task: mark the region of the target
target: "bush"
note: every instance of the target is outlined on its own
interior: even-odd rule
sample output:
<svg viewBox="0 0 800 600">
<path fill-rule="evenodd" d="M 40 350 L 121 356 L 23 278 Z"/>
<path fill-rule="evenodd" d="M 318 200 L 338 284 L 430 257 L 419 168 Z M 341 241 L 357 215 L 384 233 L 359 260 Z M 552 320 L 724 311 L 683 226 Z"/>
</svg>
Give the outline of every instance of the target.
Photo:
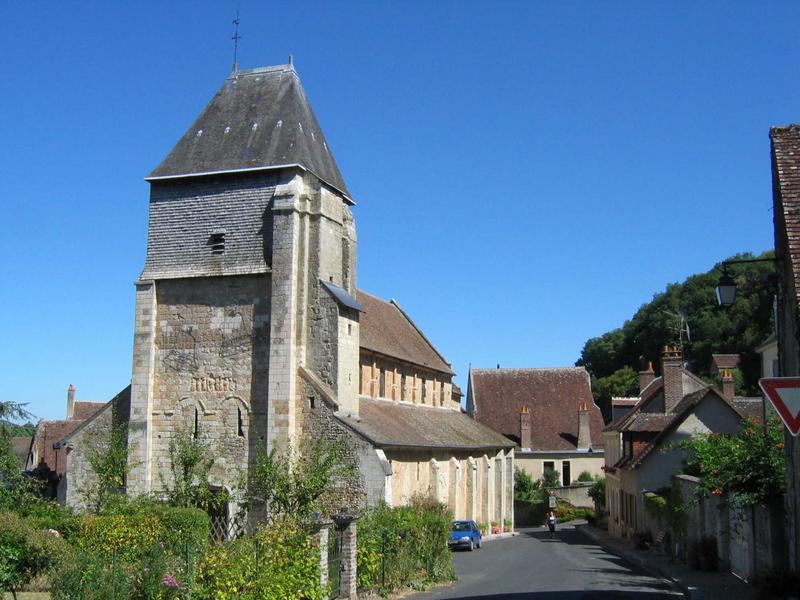
<svg viewBox="0 0 800 600">
<path fill-rule="evenodd" d="M 357 576 L 359 589 L 376 590 L 385 595 L 392 591 L 407 587 L 420 588 L 430 583 L 454 580 L 455 575 L 452 560 L 447 544 L 453 518 L 446 506 L 426 498 L 413 497 L 409 506 L 390 508 L 384 504 L 366 512 L 358 522 Z"/>
<path fill-rule="evenodd" d="M 17 590 L 21 585 L 59 565 L 68 550 L 68 545 L 56 535 L 45 530 L 38 530 L 17 515 L 10 513 L 0 513 L 0 590 Z"/>
<path fill-rule="evenodd" d="M 587 492 L 590 497 L 598 508 L 605 508 L 606 500 L 606 481 L 604 477 L 596 480 Z"/>
<path fill-rule="evenodd" d="M 313 600 L 325 597 L 328 593 L 320 584 L 319 560 L 320 552 L 316 536 L 302 527 L 299 521 L 291 517 L 285 516 L 274 520 L 268 527 L 260 527 L 255 534 L 224 545 L 212 547 L 204 556 L 199 566 L 197 581 L 193 598 L 207 598 L 215 600 L 241 599 L 246 600 L 286 600 L 298 598 Z"/>
<path fill-rule="evenodd" d="M 209 536 L 209 522 L 207 514 L 199 509 L 189 508 L 177 508 L 159 504 L 142 502 L 125 505 L 119 514 L 96 516 L 86 516 L 81 519 L 80 536 L 76 541 L 79 548 L 89 553 L 98 552 L 110 556 L 117 554 L 123 561 L 138 560 L 142 553 L 157 545 L 163 544 L 167 554 L 180 555 L 185 552 L 187 544 L 193 551 L 204 548 Z"/>
<path fill-rule="evenodd" d="M 594 481 L 594 477 L 592 475 L 589 471 L 582 471 L 579 475 L 577 481 L 580 482 L 590 482 Z"/>
<path fill-rule="evenodd" d="M 559 523 L 561 523 L 578 519 L 588 519 L 595 516 L 594 510 L 590 508 L 580 507 L 576 507 L 564 500 L 558 499 L 556 507 L 553 512 L 554 512 Z"/>
</svg>

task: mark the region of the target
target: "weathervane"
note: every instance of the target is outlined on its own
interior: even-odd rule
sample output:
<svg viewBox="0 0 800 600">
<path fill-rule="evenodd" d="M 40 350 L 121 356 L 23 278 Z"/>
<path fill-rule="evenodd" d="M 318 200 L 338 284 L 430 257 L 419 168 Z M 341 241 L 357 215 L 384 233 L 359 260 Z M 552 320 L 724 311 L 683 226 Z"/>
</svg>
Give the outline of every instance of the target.
<svg viewBox="0 0 800 600">
<path fill-rule="evenodd" d="M 236 19 L 231 22 L 235 25 L 235 34 L 231 38 L 234 42 L 234 50 L 233 69 L 233 73 L 236 73 L 238 70 L 238 43 L 241 38 L 239 34 L 239 26 L 240 22 L 239 15 L 239 10 L 237 7 L 237 12 Z"/>
</svg>

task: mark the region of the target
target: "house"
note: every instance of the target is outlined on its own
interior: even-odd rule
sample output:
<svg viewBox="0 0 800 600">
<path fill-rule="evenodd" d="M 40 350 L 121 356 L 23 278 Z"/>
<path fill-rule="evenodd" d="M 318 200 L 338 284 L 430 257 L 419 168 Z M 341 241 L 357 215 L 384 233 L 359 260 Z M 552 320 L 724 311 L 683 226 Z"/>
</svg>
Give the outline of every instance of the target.
<svg viewBox="0 0 800 600">
<path fill-rule="evenodd" d="M 740 360 L 740 354 L 730 354 L 712 353 L 712 362 L 709 371 L 710 375 L 715 378 L 719 376 L 720 372 L 724 370 L 731 370 L 739 368 Z"/>
<path fill-rule="evenodd" d="M 797 335 L 800 322 L 800 125 L 794 124 L 784 127 L 774 127 L 770 130 L 774 227 L 776 261 L 779 278 L 776 332 L 780 376 L 789 377 L 800 376 L 800 340 Z M 787 489 L 785 499 L 789 570 L 796 572 L 800 570 L 800 480 L 800 442 L 787 431 L 785 438 Z"/>
<path fill-rule="evenodd" d="M 66 471 L 66 460 L 65 453 L 59 444 L 64 437 L 72 432 L 102 407 L 103 403 L 75 400 L 75 387 L 71 384 L 68 389 L 65 415 L 66 419 L 56 420 L 39 420 L 28 450 L 24 464 L 24 471 L 38 471 L 41 475 L 49 478 L 51 483 L 55 486 Z"/>
<path fill-rule="evenodd" d="M 778 339 L 777 335 L 774 331 L 765 341 L 754 349 L 761 356 L 761 377 L 776 377 L 780 376 L 778 349 Z"/>
<path fill-rule="evenodd" d="M 724 372 L 722 392 L 710 386 L 683 367 L 681 352 L 676 348 L 666 347 L 662 355 L 661 376 L 656 378 L 651 365 L 640 374 L 640 393 L 638 403 L 604 430 L 606 486 L 606 503 L 609 514 L 609 532 L 619 536 L 631 536 L 634 532 L 646 529 L 649 522 L 643 503 L 643 493 L 669 486 L 672 475 L 681 470 L 682 450 L 672 447 L 674 443 L 701 433 L 718 432 L 732 434 L 738 430 L 742 415 L 733 404 L 734 380 L 729 372 Z"/>
<path fill-rule="evenodd" d="M 594 403 L 591 390 L 589 373 L 582 367 L 565 368 L 491 369 L 470 369 L 467 393 L 467 412 L 477 421 L 504 435 L 515 443 L 515 466 L 535 479 L 541 479 L 547 471 L 558 471 L 563 485 L 570 485 L 584 470 L 593 475 L 601 475 L 604 462 L 602 439 L 603 422 L 600 410 Z"/>
<path fill-rule="evenodd" d="M 359 465 L 358 475 L 339 486 L 350 508 L 380 502 L 401 503 L 418 491 L 448 502 L 457 514 L 483 521 L 512 519 L 513 444 L 462 414 L 452 385 L 453 369 L 396 302 L 383 300 L 356 288 L 357 242 L 353 200 L 292 64 L 232 72 L 188 131 L 149 176 L 150 204 L 146 260 L 137 284 L 131 385 L 94 421 L 63 440 L 69 449 L 68 484 L 62 498 L 69 504 L 81 506 L 80 489 L 88 476 L 86 444 L 106 440 L 119 415 L 127 416 L 118 425 L 127 428 L 129 464 L 126 492 L 131 495 L 161 494 L 170 483 L 170 439 L 189 434 L 212 446 L 215 461 L 209 473 L 211 485 L 231 497 L 228 515 L 243 492 L 240 484 L 262 449 L 301 447 L 304 440 L 324 438 L 345 441 Z"/>
</svg>

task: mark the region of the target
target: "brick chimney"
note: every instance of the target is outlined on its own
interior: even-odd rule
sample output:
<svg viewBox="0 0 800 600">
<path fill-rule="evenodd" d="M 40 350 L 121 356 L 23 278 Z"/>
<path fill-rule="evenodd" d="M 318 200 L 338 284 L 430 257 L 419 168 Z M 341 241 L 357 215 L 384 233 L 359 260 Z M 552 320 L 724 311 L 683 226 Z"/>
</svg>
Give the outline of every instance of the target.
<svg viewBox="0 0 800 600">
<path fill-rule="evenodd" d="M 66 419 L 69 420 L 73 418 L 74 406 L 75 388 L 71 383 L 68 389 Z"/>
<path fill-rule="evenodd" d="M 531 449 L 531 417 L 529 407 L 526 405 L 522 407 L 520 415 L 520 446 L 524 449 Z"/>
<path fill-rule="evenodd" d="M 722 395 L 728 402 L 732 402 L 734 397 L 735 391 L 735 381 L 733 374 L 731 370 L 726 369 L 722 371 Z"/>
<path fill-rule="evenodd" d="M 587 404 L 585 402 L 581 404 L 579 411 L 579 424 L 577 446 L 577 450 L 587 450 L 592 447 L 589 417 L 589 412 Z"/>
<path fill-rule="evenodd" d="M 648 363 L 647 369 L 639 372 L 639 389 L 640 393 L 654 380 L 655 376 L 652 363 L 650 360 Z"/>
<path fill-rule="evenodd" d="M 665 413 L 670 413 L 678 403 L 682 400 L 683 396 L 682 365 L 682 355 L 678 347 L 665 346 L 662 355 L 662 372 L 664 391 L 664 397 Z"/>
</svg>

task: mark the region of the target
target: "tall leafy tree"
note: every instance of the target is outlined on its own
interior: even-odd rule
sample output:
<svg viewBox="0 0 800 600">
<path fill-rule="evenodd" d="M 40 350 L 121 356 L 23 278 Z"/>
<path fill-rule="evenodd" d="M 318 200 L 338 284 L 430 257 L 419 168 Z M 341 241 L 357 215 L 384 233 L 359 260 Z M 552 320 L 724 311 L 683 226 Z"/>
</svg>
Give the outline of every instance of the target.
<svg viewBox="0 0 800 600">
<path fill-rule="evenodd" d="M 715 289 L 722 271 L 721 262 L 708 272 L 690 276 L 684 282 L 668 284 L 664 291 L 657 293 L 620 327 L 586 342 L 576 365 L 585 366 L 592 376 L 594 395 L 608 419 L 610 398 L 625 389 L 635 393 L 631 372 L 622 370 L 627 366 L 634 373 L 651 361 L 658 373 L 660 355 L 664 345 L 682 345 L 684 358 L 698 375 L 708 377 L 713 353 L 736 353 L 741 355 L 742 392 L 755 394 L 760 373 L 760 359 L 754 349 L 769 336 L 773 329 L 772 307 L 775 288 L 768 279 L 775 269 L 769 262 L 732 265 L 729 270 L 737 284 L 737 299 L 732 307 L 724 308 L 717 306 Z M 754 258 L 752 254 L 741 254 L 727 260 Z M 770 258 L 775 254 L 767 251 L 758 258 Z"/>
</svg>

